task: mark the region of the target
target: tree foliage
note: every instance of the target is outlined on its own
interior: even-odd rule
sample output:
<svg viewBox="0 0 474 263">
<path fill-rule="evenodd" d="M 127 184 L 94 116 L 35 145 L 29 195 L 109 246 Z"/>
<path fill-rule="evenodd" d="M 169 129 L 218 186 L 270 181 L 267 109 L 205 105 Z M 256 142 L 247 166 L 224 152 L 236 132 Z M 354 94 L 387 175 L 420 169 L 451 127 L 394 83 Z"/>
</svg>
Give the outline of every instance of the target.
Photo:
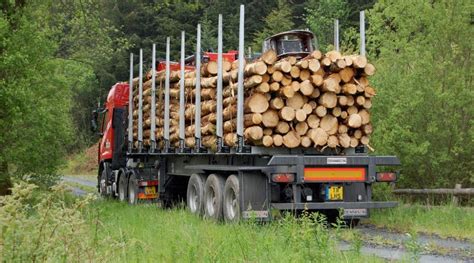
<svg viewBox="0 0 474 263">
<path fill-rule="evenodd" d="M 474 131 L 473 126 L 474 102 L 472 57 L 473 51 L 472 40 L 473 30 L 468 1 L 410 1 L 406 0 L 398 1 L 380 0 L 369 13 L 369 41 L 370 55 L 377 58 L 376 64 L 378 71 L 373 80 L 379 91 L 374 103 L 375 146 L 379 153 L 399 155 L 403 165 L 403 176 L 401 181 L 404 186 L 425 187 L 453 186 L 457 182 L 466 186 L 474 184 Z"/>
<path fill-rule="evenodd" d="M 292 20 L 292 11 L 291 6 L 288 2 L 283 0 L 279 0 L 277 6 L 263 19 L 264 25 L 263 29 L 255 34 L 253 42 L 253 47 L 254 51 L 261 51 L 262 45 L 264 39 L 275 34 L 293 29 L 294 29 L 294 24 Z"/>
</svg>

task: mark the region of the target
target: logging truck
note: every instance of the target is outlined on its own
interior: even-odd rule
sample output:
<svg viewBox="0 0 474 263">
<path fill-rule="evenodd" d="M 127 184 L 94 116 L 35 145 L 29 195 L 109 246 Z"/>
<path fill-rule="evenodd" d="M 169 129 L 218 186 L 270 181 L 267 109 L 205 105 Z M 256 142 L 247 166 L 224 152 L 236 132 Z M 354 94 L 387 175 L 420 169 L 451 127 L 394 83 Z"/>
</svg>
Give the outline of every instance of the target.
<svg viewBox="0 0 474 263">
<path fill-rule="evenodd" d="M 271 220 L 277 211 L 317 211 L 333 218 L 340 216 L 353 223 L 369 215 L 369 209 L 395 207 L 397 202 L 372 201 L 372 184 L 380 182 L 394 182 L 397 176 L 396 172 L 378 172 L 376 167 L 400 165 L 399 159 L 394 156 L 368 156 L 370 134 L 372 130 L 369 112 L 374 89 L 367 84 L 367 77 L 373 74 L 375 69 L 366 59 L 364 55 L 342 56 L 337 50 L 323 54 L 315 49 L 313 33 L 307 30 L 293 30 L 271 36 L 264 41 L 262 56 L 253 62 L 244 57 L 244 11 L 241 5 L 238 51 L 222 52 L 222 16 L 219 17 L 218 38 L 218 49 L 216 53 L 202 52 L 200 44 L 200 26 L 198 25 L 195 55 L 185 58 L 185 36 L 182 32 L 180 63 L 170 62 L 170 41 L 167 37 L 166 60 L 157 62 L 155 44 L 152 49 L 151 70 L 144 74 L 142 49 L 139 55 L 138 77 L 134 73 L 133 53 L 130 57 L 130 81 L 116 84 L 110 90 L 104 107 L 94 111 L 92 125 L 98 129 L 101 136 L 98 155 L 98 190 L 100 194 L 133 204 L 146 201 L 153 201 L 165 207 L 184 202 L 191 213 L 208 218 L 233 222 L 252 217 L 264 221 Z"/>
</svg>

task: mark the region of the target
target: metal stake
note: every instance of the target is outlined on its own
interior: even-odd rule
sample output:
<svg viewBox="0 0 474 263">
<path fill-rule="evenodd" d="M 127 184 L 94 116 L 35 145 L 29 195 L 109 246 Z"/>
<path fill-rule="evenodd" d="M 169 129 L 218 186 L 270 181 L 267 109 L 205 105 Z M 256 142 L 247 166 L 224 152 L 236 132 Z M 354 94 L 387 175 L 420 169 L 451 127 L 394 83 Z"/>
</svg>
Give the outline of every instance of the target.
<svg viewBox="0 0 474 263">
<path fill-rule="evenodd" d="M 216 124 L 217 146 L 217 151 L 220 152 L 222 151 L 223 141 L 223 104 L 222 92 L 223 87 L 222 78 L 223 73 L 222 70 L 223 63 L 222 50 L 222 14 L 219 14 L 218 23 L 218 55 L 217 62 L 218 66 L 217 81 L 217 115 Z"/>
<path fill-rule="evenodd" d="M 128 118 L 128 146 L 129 152 L 131 152 L 133 148 L 133 53 L 130 53 L 130 67 L 129 88 L 129 93 Z"/>
<path fill-rule="evenodd" d="M 185 81 L 185 46 L 185 33 L 183 30 L 181 33 L 181 46 L 180 75 L 180 95 L 179 118 L 179 144 L 180 152 L 183 152 L 185 147 L 185 108 L 184 110 L 185 104 L 185 91 L 184 87 Z"/>
<path fill-rule="evenodd" d="M 170 122 L 169 124 L 170 110 L 169 108 L 170 104 L 170 39 L 171 38 L 167 37 L 166 42 L 166 58 L 165 79 L 165 96 L 164 129 L 164 138 L 165 144 L 164 146 L 165 152 L 168 152 L 170 147 L 169 136 L 169 128 Z"/>
<path fill-rule="evenodd" d="M 142 124 L 143 118 L 143 51 L 144 50 L 140 49 L 139 58 L 139 98 L 138 127 L 138 151 L 141 152 L 143 147 L 143 122 Z"/>
<path fill-rule="evenodd" d="M 339 51 L 339 21 L 340 20 L 336 19 L 334 21 L 334 46 L 336 51 Z"/>
<path fill-rule="evenodd" d="M 197 41 L 196 45 L 195 64 L 196 85 L 195 104 L 195 148 L 197 152 L 201 152 L 201 82 L 200 84 L 201 78 L 200 70 L 201 66 L 201 26 L 199 23 L 197 26 Z"/>
<path fill-rule="evenodd" d="M 156 146 L 155 130 L 156 128 L 156 97 L 156 85 L 155 81 L 156 77 L 156 44 L 153 44 L 152 49 L 152 78 L 151 109 L 151 119 L 150 138 L 150 142 L 151 144 L 150 148 L 150 152 L 155 152 Z"/>
<path fill-rule="evenodd" d="M 365 38 L 365 13 L 364 11 L 360 11 L 360 48 L 360 55 L 365 56 L 366 56 Z"/>
<path fill-rule="evenodd" d="M 239 36 L 239 51 L 238 58 L 239 62 L 238 73 L 238 82 L 237 105 L 237 131 L 238 147 L 238 151 L 241 152 L 244 146 L 243 130 L 244 124 L 244 118 L 243 114 L 244 110 L 244 91 L 243 82 L 244 78 L 245 56 L 244 51 L 245 53 L 244 46 L 244 30 L 245 12 L 244 5 L 241 5 L 240 8 Z"/>
</svg>

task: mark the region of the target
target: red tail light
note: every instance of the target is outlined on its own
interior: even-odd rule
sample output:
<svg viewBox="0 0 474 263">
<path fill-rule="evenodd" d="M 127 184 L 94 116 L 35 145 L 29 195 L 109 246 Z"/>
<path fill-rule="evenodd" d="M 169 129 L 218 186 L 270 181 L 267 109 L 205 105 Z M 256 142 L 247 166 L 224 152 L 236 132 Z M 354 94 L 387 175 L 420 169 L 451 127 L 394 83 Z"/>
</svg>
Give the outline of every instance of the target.
<svg viewBox="0 0 474 263">
<path fill-rule="evenodd" d="M 272 174 L 272 180 L 273 182 L 282 183 L 286 183 L 293 182 L 295 177 L 293 173 L 278 173 L 276 174 Z"/>
<path fill-rule="evenodd" d="M 158 180 L 153 180 L 151 181 L 141 181 L 137 184 L 140 186 L 157 186 L 158 184 Z"/>
<path fill-rule="evenodd" d="M 378 172 L 376 175 L 376 181 L 381 182 L 391 182 L 396 181 L 397 177 L 397 174 L 394 172 Z"/>
</svg>

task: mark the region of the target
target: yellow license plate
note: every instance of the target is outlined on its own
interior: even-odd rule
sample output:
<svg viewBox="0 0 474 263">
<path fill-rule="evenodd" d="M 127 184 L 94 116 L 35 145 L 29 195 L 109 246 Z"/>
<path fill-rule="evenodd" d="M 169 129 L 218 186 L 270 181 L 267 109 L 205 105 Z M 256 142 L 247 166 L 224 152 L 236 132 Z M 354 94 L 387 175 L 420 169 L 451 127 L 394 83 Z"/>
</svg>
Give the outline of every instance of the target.
<svg viewBox="0 0 474 263">
<path fill-rule="evenodd" d="M 327 186 L 326 191 L 326 199 L 329 200 L 334 201 L 338 201 L 343 200 L 343 186 Z"/>
<path fill-rule="evenodd" d="M 154 186 L 146 186 L 145 189 L 145 194 L 148 195 L 155 195 L 156 193 L 156 187 Z"/>
</svg>

